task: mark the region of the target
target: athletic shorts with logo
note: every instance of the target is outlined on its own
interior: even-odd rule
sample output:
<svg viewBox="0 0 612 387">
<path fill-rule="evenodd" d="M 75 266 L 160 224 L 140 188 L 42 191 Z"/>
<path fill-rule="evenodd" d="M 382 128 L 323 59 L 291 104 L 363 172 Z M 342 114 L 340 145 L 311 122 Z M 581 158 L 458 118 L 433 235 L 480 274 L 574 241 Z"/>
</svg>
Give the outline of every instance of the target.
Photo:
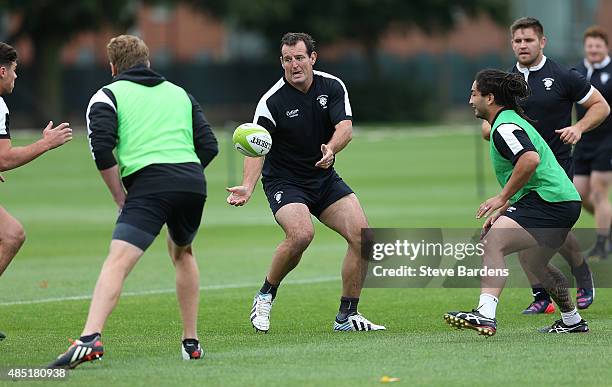
<svg viewBox="0 0 612 387">
<path fill-rule="evenodd" d="M 122 240 L 136 246 L 144 251 L 148 248 L 160 231 L 166 223 L 171 240 L 178 246 L 186 246 L 192 243 L 200 225 L 206 196 L 200 193 L 184 192 L 171 192 L 159 192 L 134 196 L 128 195 L 125 203 L 117 220 L 112 239 Z"/>
<path fill-rule="evenodd" d="M 503 215 L 515 220 L 519 225 L 531 234 L 540 245 L 555 249 L 559 248 L 564 242 L 569 232 L 578 219 L 581 211 L 581 201 L 548 202 L 542 199 L 535 191 L 531 191 L 509 207 Z"/>
<path fill-rule="evenodd" d="M 607 172 L 612 171 L 612 147 L 606 147 L 599 149 L 591 150 L 576 148 L 574 153 L 575 167 L 575 173 L 578 175 L 589 175 L 594 171 Z"/>
<path fill-rule="evenodd" d="M 353 193 L 353 191 L 334 170 L 330 175 L 320 179 L 313 179 L 301 181 L 291 181 L 287 179 L 265 177 L 262 179 L 264 191 L 268 200 L 271 209 L 274 215 L 282 206 L 291 203 L 302 203 L 306 205 L 311 213 L 318 218 L 326 208 L 343 197 Z"/>
</svg>

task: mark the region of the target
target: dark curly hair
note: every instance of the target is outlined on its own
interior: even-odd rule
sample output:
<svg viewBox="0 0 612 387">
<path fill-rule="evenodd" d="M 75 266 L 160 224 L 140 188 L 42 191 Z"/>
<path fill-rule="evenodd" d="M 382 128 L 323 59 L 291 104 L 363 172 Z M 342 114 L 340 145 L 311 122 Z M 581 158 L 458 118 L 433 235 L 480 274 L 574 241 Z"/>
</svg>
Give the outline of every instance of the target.
<svg viewBox="0 0 612 387">
<path fill-rule="evenodd" d="M 477 90 L 483 95 L 493 94 L 495 102 L 498 106 L 507 107 L 517 112 L 520 116 L 529 121 L 534 122 L 525 113 L 523 109 L 519 104 L 520 101 L 530 96 L 531 92 L 528 84 L 524 79 L 522 74 L 514 73 L 509 73 L 495 69 L 485 69 L 480 71 L 476 75 L 476 82 Z"/>
</svg>

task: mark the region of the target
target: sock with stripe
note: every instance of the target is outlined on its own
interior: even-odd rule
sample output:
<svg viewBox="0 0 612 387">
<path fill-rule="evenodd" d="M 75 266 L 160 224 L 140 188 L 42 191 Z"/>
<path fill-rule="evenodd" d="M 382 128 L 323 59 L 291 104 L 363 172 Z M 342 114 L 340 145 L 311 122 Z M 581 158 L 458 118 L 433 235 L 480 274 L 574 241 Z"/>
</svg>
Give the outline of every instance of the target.
<svg viewBox="0 0 612 387">
<path fill-rule="evenodd" d="M 489 294 L 484 293 L 480 295 L 479 304 L 476 310 L 486 318 L 494 319 L 496 315 L 496 309 L 498 302 L 498 298 L 494 296 Z"/>
<path fill-rule="evenodd" d="M 341 296 L 339 311 L 336 317 L 336 321 L 339 323 L 343 323 L 347 321 L 348 317 L 353 314 L 357 313 L 357 309 L 359 300 L 359 298 L 353 298 Z"/>
<path fill-rule="evenodd" d="M 275 299 L 277 291 L 279 285 L 274 285 L 270 283 L 266 277 L 263 285 L 259 292 L 262 294 L 271 294 L 273 300 Z"/>
<path fill-rule="evenodd" d="M 81 336 L 79 339 L 81 342 L 86 343 L 91 341 L 98 336 L 101 336 L 101 334 L 97 332 L 89 335 L 87 335 Z"/>
<path fill-rule="evenodd" d="M 534 302 L 541 301 L 546 301 L 550 302 L 552 301 L 550 297 L 550 296 L 545 289 L 542 284 L 534 284 L 536 285 L 532 285 L 532 294 L 534 298 Z"/>
</svg>

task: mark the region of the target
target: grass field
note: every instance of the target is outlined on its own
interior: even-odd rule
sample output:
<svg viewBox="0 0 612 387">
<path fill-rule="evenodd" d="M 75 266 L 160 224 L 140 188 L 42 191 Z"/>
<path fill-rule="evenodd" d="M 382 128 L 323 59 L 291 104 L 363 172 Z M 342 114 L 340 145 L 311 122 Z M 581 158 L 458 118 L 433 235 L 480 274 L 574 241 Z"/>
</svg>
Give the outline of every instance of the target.
<svg viewBox="0 0 612 387">
<path fill-rule="evenodd" d="M 597 302 L 582 315 L 589 320 L 592 332 L 584 335 L 555 336 L 538 334 L 534 329 L 551 323 L 557 316 L 524 317 L 518 313 L 531 299 L 527 289 L 506 289 L 498 309 L 499 331 L 495 337 L 486 340 L 471 331 L 453 332 L 443 323 L 442 314 L 448 310 L 473 307 L 479 293 L 478 289 L 364 289 L 360 310 L 373 321 L 387 325 L 387 332 L 348 334 L 330 332 L 340 296 L 339 270 L 345 247 L 342 238 L 317 224 L 315 239 L 299 266 L 280 288 L 272 315 L 272 329 L 268 335 L 254 334 L 247 319 L 253 296 L 263 280 L 273 250 L 283 235 L 271 216 L 260 186 L 252 201 L 243 209 L 226 206 L 224 189 L 228 183 L 228 160 L 239 163 L 237 152 L 229 152 L 225 135 L 221 133 L 221 154 L 207 172 L 209 192 L 203 226 L 194 245 L 202 275 L 200 338 L 207 355 L 199 362 L 183 362 L 179 356 L 181 327 L 173 288 L 174 274 L 161 237 L 152 245 L 128 279 L 120 302 L 103 334 L 106 351 L 103 361 L 85 364 L 70 374 L 66 384 L 96 386 L 238 385 L 242 386 L 303 385 L 378 385 L 382 375 L 401 378 L 398 385 L 612 385 L 612 310 L 610 289 L 599 289 Z M 8 182 L 0 185 L 1 204 L 24 223 L 29 240 L 0 281 L 0 327 L 9 337 L 0 343 L 0 366 L 44 366 L 67 347 L 69 337 L 78 338 L 86 315 L 91 292 L 106 253 L 117 212 L 92 162 L 82 131 L 73 142 L 24 167 L 4 174 Z M 373 227 L 479 227 L 481 223 L 473 218 L 479 202 L 475 189 L 474 155 L 476 143 L 484 147 L 467 128 L 425 128 L 411 131 L 376 130 L 358 131 L 353 142 L 338 158 L 336 168 L 358 194 Z M 486 192 L 489 197 L 498 189 L 485 159 Z M 585 214 L 578 225 L 592 228 L 593 219 Z"/>
</svg>

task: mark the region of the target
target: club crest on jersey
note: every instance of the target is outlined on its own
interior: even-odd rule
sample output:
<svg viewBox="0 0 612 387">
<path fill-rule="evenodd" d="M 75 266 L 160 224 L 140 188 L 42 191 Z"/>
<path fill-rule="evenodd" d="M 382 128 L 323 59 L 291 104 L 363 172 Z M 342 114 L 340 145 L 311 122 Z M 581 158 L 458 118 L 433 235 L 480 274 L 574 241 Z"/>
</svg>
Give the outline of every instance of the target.
<svg viewBox="0 0 612 387">
<path fill-rule="evenodd" d="M 607 72 L 602 72 L 600 76 L 601 83 L 605 85 L 608 81 L 610 78 L 610 74 Z"/>
<path fill-rule="evenodd" d="M 327 108 L 328 95 L 321 95 L 316 98 L 322 108 L 325 109 Z"/>
<path fill-rule="evenodd" d="M 274 198 L 279 205 L 281 203 L 283 191 L 278 191 L 274 194 Z"/>
<path fill-rule="evenodd" d="M 288 110 L 286 113 L 287 117 L 292 118 L 297 117 L 299 114 L 299 109 L 295 109 L 291 110 Z"/>
<path fill-rule="evenodd" d="M 552 78 L 543 78 L 542 81 L 546 90 L 551 90 L 551 88 L 555 80 Z"/>
</svg>

